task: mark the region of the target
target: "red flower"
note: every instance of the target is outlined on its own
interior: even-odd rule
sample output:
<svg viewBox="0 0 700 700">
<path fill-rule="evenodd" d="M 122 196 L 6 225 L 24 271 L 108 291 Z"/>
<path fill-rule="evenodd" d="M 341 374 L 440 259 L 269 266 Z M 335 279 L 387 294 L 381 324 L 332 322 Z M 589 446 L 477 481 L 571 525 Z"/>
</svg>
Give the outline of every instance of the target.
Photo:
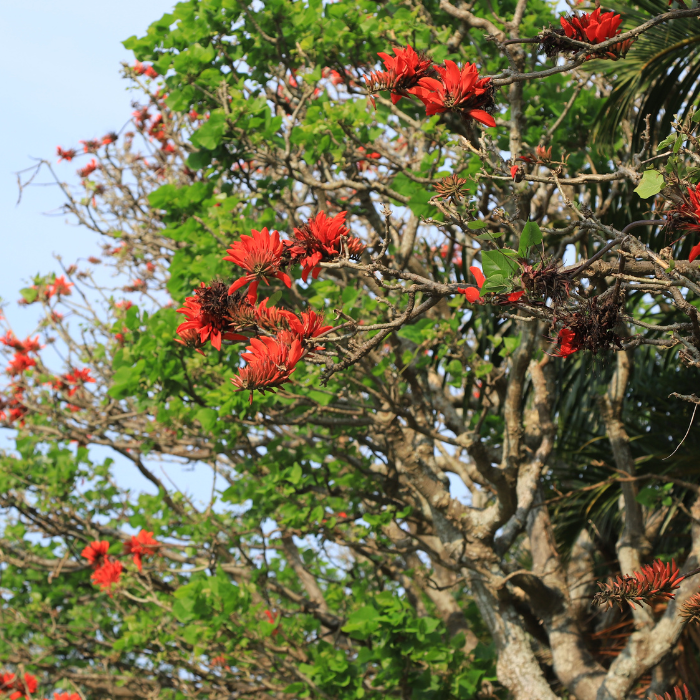
<svg viewBox="0 0 700 700">
<path fill-rule="evenodd" d="M 13 376 L 21 374 L 30 368 L 36 366 L 36 361 L 24 353 L 20 352 L 15 353 L 6 370 L 7 374 Z"/>
<path fill-rule="evenodd" d="M 54 700 L 81 700 L 81 696 L 77 693 L 69 693 L 54 693 Z"/>
<path fill-rule="evenodd" d="M 87 559 L 89 564 L 97 568 L 107 561 L 107 554 L 110 546 L 108 541 L 94 541 L 84 548 L 80 555 Z"/>
<path fill-rule="evenodd" d="M 285 246 L 280 240 L 277 230 L 270 233 L 266 226 L 262 231 L 252 230 L 252 236 L 242 235 L 240 241 L 233 243 L 227 251 L 228 255 L 222 259 L 233 262 L 249 272 L 248 274 L 238 279 L 230 287 L 228 291 L 229 296 L 247 283 L 251 283 L 248 293 L 248 297 L 251 303 L 255 303 L 257 296 L 257 288 L 261 279 L 267 285 L 267 276 L 279 278 L 289 288 L 291 288 L 291 278 L 279 269 L 283 262 L 282 256 Z"/>
<path fill-rule="evenodd" d="M 518 165 L 514 165 L 510 167 L 511 178 L 515 180 L 518 173 L 519 167 Z"/>
<path fill-rule="evenodd" d="M 421 78 L 417 87 L 412 88 L 410 92 L 415 95 L 425 104 L 427 116 L 452 111 L 459 112 L 465 118 L 472 118 L 489 127 L 495 127 L 496 123 L 489 111 L 494 109 L 493 90 L 490 78 L 480 78 L 475 64 L 465 63 L 461 70 L 452 60 L 445 60 L 445 67 L 435 66 L 441 80 L 429 77 Z"/>
<path fill-rule="evenodd" d="M 695 188 L 688 187 L 688 201 L 683 202 L 680 206 L 669 212 L 669 220 L 673 228 L 677 228 L 691 232 L 700 232 L 700 183 L 698 183 Z M 689 261 L 693 261 L 700 253 L 700 243 L 692 247 L 689 257 Z"/>
<path fill-rule="evenodd" d="M 90 376 L 90 368 L 84 368 L 80 370 L 75 368 L 71 373 L 64 375 L 65 381 L 70 385 L 74 385 L 68 392 L 68 396 L 72 396 L 78 391 L 79 385 L 86 383 L 95 383 L 96 380 Z"/>
<path fill-rule="evenodd" d="M 59 157 L 58 162 L 61 162 L 63 160 L 70 162 L 77 155 L 76 150 L 72 149 L 68 149 L 64 150 L 59 145 L 57 148 L 57 154 Z"/>
<path fill-rule="evenodd" d="M 19 341 L 11 330 L 9 330 L 4 337 L 0 337 L 0 343 L 16 350 L 20 353 L 38 352 L 41 348 L 38 335 L 35 339 L 28 338 L 23 341 Z"/>
<path fill-rule="evenodd" d="M 577 337 L 575 332 L 568 328 L 564 328 L 559 331 L 556 342 L 560 346 L 558 351 L 553 356 L 566 358 L 576 352 L 580 349 L 580 341 Z"/>
<path fill-rule="evenodd" d="M 293 262 L 300 262 L 302 266 L 302 279 L 306 282 L 311 271 L 313 279 L 317 279 L 321 269 L 319 265 L 321 261 L 332 260 L 341 254 L 341 238 L 344 242 L 350 257 L 360 256 L 365 247 L 359 239 L 349 236 L 349 230 L 345 224 L 346 211 L 341 212 L 334 216 L 329 218 L 324 211 L 320 211 L 314 219 L 310 219 L 300 228 L 294 228 L 294 239 L 282 242 L 288 249 Z"/>
<path fill-rule="evenodd" d="M 510 302 L 516 302 L 523 296 L 524 292 L 524 291 L 520 291 L 509 293 L 507 299 Z"/>
<path fill-rule="evenodd" d="M 623 18 L 613 12 L 604 12 L 598 7 L 592 12 L 579 14 L 575 12 L 570 16 L 560 18 L 560 23 L 567 37 L 580 41 L 595 44 L 601 43 L 616 36 L 621 32 L 619 27 Z M 626 54 L 633 40 L 629 39 L 609 47 L 605 55 L 615 60 L 621 56 Z M 578 46 L 571 51 L 579 51 Z"/>
<path fill-rule="evenodd" d="M 108 591 L 110 598 L 112 595 L 111 590 L 113 586 L 119 583 L 123 567 L 122 563 L 118 561 L 106 560 L 99 568 L 95 570 L 91 576 L 94 585 L 99 585 L 103 591 Z"/>
<path fill-rule="evenodd" d="M 476 279 L 479 290 L 473 287 L 469 287 L 462 289 L 458 289 L 457 292 L 464 294 L 468 301 L 472 303 L 478 302 L 481 303 L 480 298 L 480 290 L 485 282 L 485 278 L 481 269 L 472 265 L 470 270 Z"/>
<path fill-rule="evenodd" d="M 620 34 L 619 26 L 623 18 L 613 12 L 601 12 L 600 7 L 590 13 L 574 14 L 567 18 L 563 16 L 559 19 L 567 37 L 581 41 L 587 41 L 591 43 L 601 43 L 608 39 Z"/>
<path fill-rule="evenodd" d="M 230 670 L 230 667 L 226 664 L 226 660 L 223 654 L 211 659 L 210 664 L 211 668 L 221 667 L 225 670 Z"/>
<path fill-rule="evenodd" d="M 124 311 L 128 311 L 133 305 L 133 303 L 129 300 L 121 300 L 115 303 L 116 308 L 120 309 Z"/>
<path fill-rule="evenodd" d="M 132 536 L 129 541 L 124 544 L 124 553 L 133 555 L 133 559 L 139 571 L 142 571 L 142 557 L 147 556 L 151 556 L 157 553 L 160 545 L 153 537 L 153 532 L 149 532 L 142 529 L 136 536 Z"/>
<path fill-rule="evenodd" d="M 101 141 L 102 145 L 108 145 L 112 143 L 115 143 L 118 139 L 118 134 L 114 132 L 110 132 L 103 137 Z"/>
<path fill-rule="evenodd" d="M 257 306 L 251 306 L 247 304 L 241 304 L 238 309 L 239 313 L 235 314 L 236 321 L 243 322 L 238 328 L 254 325 L 269 331 L 288 330 L 290 318 L 297 318 L 292 312 L 273 306 L 267 307 L 268 298 L 264 298 Z"/>
<path fill-rule="evenodd" d="M 146 66 L 142 63 L 140 61 L 136 61 L 132 69 L 139 75 L 145 75 L 151 78 L 155 78 L 159 75 L 152 66 Z"/>
<path fill-rule="evenodd" d="M 385 90 L 391 91 L 391 100 L 395 105 L 404 96 L 408 96 L 410 90 L 418 85 L 421 78 L 428 77 L 432 71 L 432 60 L 424 53 L 417 53 L 410 45 L 405 48 L 393 47 L 394 57 L 382 52 L 378 53 L 384 63 L 386 71 L 375 71 L 364 77 L 370 94 Z M 370 98 L 374 106 L 374 97 Z"/>
<path fill-rule="evenodd" d="M 295 333 L 298 337 L 302 341 L 317 337 L 325 333 L 333 328 L 332 326 L 323 326 L 324 318 L 322 314 L 317 314 L 313 311 L 301 312 L 301 319 L 289 313 L 288 320 L 291 331 Z M 323 348 L 313 348 L 317 350 Z"/>
<path fill-rule="evenodd" d="M 269 610 L 265 610 L 264 612 L 270 624 L 276 625 L 279 618 L 279 614 L 272 614 Z M 280 631 L 279 627 L 276 627 L 272 633 L 273 637 L 278 635 Z"/>
<path fill-rule="evenodd" d="M 83 144 L 84 153 L 96 152 L 101 144 L 99 140 L 90 139 L 88 140 L 80 140 L 79 143 Z"/>
<path fill-rule="evenodd" d="M 241 356 L 248 364 L 240 370 L 238 376 L 231 378 L 232 383 L 238 387 L 237 391 L 250 391 L 250 402 L 252 405 L 253 391 L 257 389 L 263 394 L 267 391 L 274 393 L 274 388 L 288 381 L 303 353 L 300 340 L 295 338 L 289 345 L 276 338 L 264 337 L 259 339 L 253 337 L 251 344 Z"/>
<path fill-rule="evenodd" d="M 74 284 L 66 281 L 65 276 L 56 277 L 56 279 L 50 287 L 48 291 L 48 296 L 51 297 L 55 295 L 66 295 L 66 296 L 71 294 L 71 289 Z"/>
<path fill-rule="evenodd" d="M 234 333 L 224 332 L 232 320 L 228 317 L 230 302 L 225 283 L 219 282 L 213 282 L 210 286 L 200 283 L 200 288 L 194 291 L 195 296 L 186 298 L 184 306 L 176 311 L 185 315 L 189 319 L 178 326 L 176 333 L 182 338 L 181 344 L 191 346 L 192 337 L 191 332 L 196 332 L 199 337 L 199 346 L 203 345 L 208 339 L 217 350 L 221 349 L 222 340 L 247 340 L 247 338 Z"/>
<path fill-rule="evenodd" d="M 11 692 L 10 700 L 17 700 L 22 697 L 27 698 L 36 692 L 38 684 L 37 679 L 29 673 L 24 673 L 24 680 L 22 680 L 12 673 L 5 673 L 0 678 L 0 693 Z"/>
</svg>

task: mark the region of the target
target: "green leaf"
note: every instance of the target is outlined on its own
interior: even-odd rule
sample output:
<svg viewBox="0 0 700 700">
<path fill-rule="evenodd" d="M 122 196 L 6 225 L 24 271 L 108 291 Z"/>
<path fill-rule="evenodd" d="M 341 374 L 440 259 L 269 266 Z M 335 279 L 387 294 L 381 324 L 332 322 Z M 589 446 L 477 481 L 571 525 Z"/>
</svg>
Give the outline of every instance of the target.
<svg viewBox="0 0 700 700">
<path fill-rule="evenodd" d="M 488 232 L 475 236 L 479 240 L 490 240 L 499 238 L 504 235 L 504 231 L 498 231 L 494 233 Z"/>
<path fill-rule="evenodd" d="M 482 252 L 482 265 L 484 274 L 487 279 L 492 276 L 499 276 L 508 279 L 512 278 L 519 267 L 516 262 L 512 260 L 500 250 L 493 251 L 486 251 Z"/>
<path fill-rule="evenodd" d="M 220 143 L 226 130 L 226 115 L 222 112 L 212 112 L 210 118 L 194 133 L 190 139 L 193 145 L 210 150 L 214 150 Z"/>
<path fill-rule="evenodd" d="M 520 237 L 518 252 L 519 257 L 525 257 L 529 248 L 534 245 L 540 244 L 543 240 L 541 230 L 536 222 L 528 222 L 524 227 Z"/>
<path fill-rule="evenodd" d="M 24 288 L 19 291 L 25 301 L 29 304 L 33 303 L 37 299 L 38 295 L 38 289 L 31 287 L 29 288 Z"/>
<path fill-rule="evenodd" d="M 219 414 L 214 409 L 208 408 L 202 408 L 197 412 L 195 417 L 201 424 L 203 429 L 209 432 L 215 425 Z"/>
<path fill-rule="evenodd" d="M 482 221 L 472 221 L 467 224 L 467 228 L 470 230 L 477 230 L 481 229 L 486 228 L 488 224 L 486 222 Z"/>
<path fill-rule="evenodd" d="M 664 186 L 664 180 L 663 176 L 659 171 L 652 169 L 644 172 L 642 179 L 636 189 L 634 190 L 641 198 L 646 199 L 659 193 Z"/>
</svg>

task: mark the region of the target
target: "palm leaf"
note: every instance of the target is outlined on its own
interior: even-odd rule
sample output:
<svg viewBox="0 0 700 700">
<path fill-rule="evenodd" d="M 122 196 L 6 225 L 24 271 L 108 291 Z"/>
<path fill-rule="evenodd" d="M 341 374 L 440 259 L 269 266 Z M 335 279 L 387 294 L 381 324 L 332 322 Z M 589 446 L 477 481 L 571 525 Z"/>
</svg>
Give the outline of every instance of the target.
<svg viewBox="0 0 700 700">
<path fill-rule="evenodd" d="M 625 58 L 605 66 L 603 72 L 615 85 L 599 112 L 594 129 L 594 142 L 601 147 L 611 147 L 619 133 L 619 125 L 626 115 L 633 120 L 634 129 L 633 150 L 639 150 L 646 114 L 651 115 L 651 128 L 652 142 L 656 142 L 668 133 L 675 114 L 684 117 L 700 91 L 700 20 L 681 19 L 656 26 L 644 34 L 635 42 Z M 637 0 L 638 10 L 607 3 L 616 11 L 624 16 L 623 32 L 667 10 L 664 0 Z M 596 60 L 589 65 L 590 70 L 602 70 L 604 63 Z"/>
</svg>

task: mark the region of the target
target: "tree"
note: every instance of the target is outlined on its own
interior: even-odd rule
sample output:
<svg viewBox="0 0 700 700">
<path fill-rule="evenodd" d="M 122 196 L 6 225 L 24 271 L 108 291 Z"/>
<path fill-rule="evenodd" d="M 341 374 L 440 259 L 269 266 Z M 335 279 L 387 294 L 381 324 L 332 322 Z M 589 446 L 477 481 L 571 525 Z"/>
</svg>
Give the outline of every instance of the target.
<svg viewBox="0 0 700 700">
<path fill-rule="evenodd" d="M 699 9 L 670 9 L 620 33 L 618 15 L 595 8 L 558 20 L 544 2 L 520 0 L 486 8 L 439 2 L 270 2 L 259 8 L 231 0 L 190 0 L 126 43 L 139 60 L 124 73 L 143 92 L 130 131 L 84 142 L 79 185 L 62 185 L 68 214 L 103 237 L 103 255 L 33 280 L 21 298 L 44 313 L 38 337 L 19 340 L 8 328 L 2 341 L 10 358 L 2 420 L 16 431 L 15 449 L 2 455 L 0 475 L 2 586 L 0 653 L 9 666 L 1 688 L 15 698 L 60 689 L 85 697 L 417 698 L 614 699 L 677 690 L 698 696 L 698 496 L 694 385 L 700 360 L 698 301 L 699 159 L 694 108 L 658 143 L 646 134 L 639 152 L 628 138 L 615 157 L 589 142 L 600 99 L 616 83 L 608 67 L 657 27 L 698 21 Z M 203 509 L 158 476 L 158 460 L 187 462 L 213 478 L 212 499 Z M 134 494 L 119 486 L 112 460 L 97 461 L 92 446 L 106 446 L 132 463 L 155 490 Z M 128 277 L 115 288 L 99 282 L 98 265 Z M 41 346 L 52 342 L 66 364 L 57 368 Z M 623 114 L 619 134 L 631 134 L 635 112 Z M 80 149 L 59 149 L 60 160 L 72 162 Z"/>
</svg>

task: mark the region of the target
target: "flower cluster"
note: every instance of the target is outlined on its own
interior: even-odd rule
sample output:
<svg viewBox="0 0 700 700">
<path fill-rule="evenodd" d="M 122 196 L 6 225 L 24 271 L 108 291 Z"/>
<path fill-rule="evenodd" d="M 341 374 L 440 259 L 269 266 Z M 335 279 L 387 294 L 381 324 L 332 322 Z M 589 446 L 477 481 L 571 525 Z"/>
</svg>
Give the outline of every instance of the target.
<svg viewBox="0 0 700 700">
<path fill-rule="evenodd" d="M 696 593 L 688 598 L 683 604 L 680 609 L 679 613 L 686 623 L 692 622 L 700 623 L 700 593 Z"/>
<path fill-rule="evenodd" d="M 311 271 L 313 279 L 317 278 L 321 269 L 319 263 L 323 261 L 328 261 L 338 258 L 343 251 L 343 246 L 350 258 L 358 259 L 366 247 L 359 239 L 349 236 L 349 230 L 344 223 L 347 212 L 343 211 L 332 217 L 327 217 L 326 212 L 322 211 L 314 218 L 309 220 L 300 228 L 294 228 L 292 240 L 282 241 L 293 263 L 300 263 L 302 267 L 302 278 L 305 283 Z"/>
<path fill-rule="evenodd" d="M 394 57 L 382 52 L 378 53 L 384 63 L 386 70 L 373 72 L 365 76 L 368 91 L 372 96 L 381 91 L 390 91 L 392 103 L 396 104 L 402 97 L 408 97 L 411 90 L 417 86 L 422 78 L 435 75 L 432 59 L 424 53 L 417 53 L 410 45 L 404 48 L 398 47 L 393 47 Z M 371 97 L 373 105 L 375 99 Z"/>
<path fill-rule="evenodd" d="M 227 285 L 219 281 L 214 281 L 208 286 L 201 282 L 200 288 L 194 291 L 194 296 L 186 298 L 184 307 L 178 309 L 178 313 L 184 314 L 188 319 L 177 328 L 178 342 L 186 346 L 195 348 L 200 354 L 204 354 L 200 349 L 208 340 L 217 351 L 221 349 L 222 340 L 247 340 L 246 336 L 241 336 L 226 330 L 232 322 L 230 316 L 234 313 L 235 307 L 241 303 L 240 295 L 230 296 Z"/>
<path fill-rule="evenodd" d="M 405 48 L 393 48 L 395 58 L 383 53 L 378 54 L 384 61 L 386 71 L 375 71 L 365 77 L 370 96 L 384 90 L 390 91 L 394 103 L 398 102 L 402 97 L 415 96 L 425 104 L 427 116 L 448 112 L 458 113 L 465 120 L 475 120 L 489 127 L 495 127 L 496 123 L 492 115 L 495 105 L 493 97 L 494 89 L 490 78 L 480 78 L 475 64 L 465 63 L 461 69 L 451 60 L 446 60 L 443 66 L 433 64 L 431 59 L 424 54 L 418 54 L 410 45 Z"/>
<path fill-rule="evenodd" d="M 614 347 L 621 348 L 621 337 L 615 332 L 620 320 L 621 305 L 613 296 L 609 296 L 600 303 L 597 297 L 593 297 L 582 305 L 580 310 L 572 312 L 560 311 L 556 318 L 563 326 L 554 342 L 559 345 L 559 350 L 553 355 L 561 357 L 567 357 L 582 349 L 588 350 L 595 354 L 600 351 L 610 349 Z"/>
<path fill-rule="evenodd" d="M 94 569 L 91 578 L 94 585 L 98 586 L 111 597 L 113 587 L 119 584 L 124 567 L 121 562 L 108 555 L 110 543 L 106 541 L 94 541 L 84 548 L 81 554 Z M 141 530 L 136 536 L 132 536 L 124 545 L 124 553 L 133 556 L 133 560 L 139 571 L 142 571 L 142 563 L 143 557 L 156 555 L 161 545 L 153 537 L 153 533 Z"/>
<path fill-rule="evenodd" d="M 159 75 L 152 66 L 145 66 L 141 61 L 136 61 L 132 67 L 132 68 L 137 75 L 145 75 L 150 78 L 154 79 L 158 77 Z"/>
<path fill-rule="evenodd" d="M 28 673 L 24 673 L 23 679 L 13 673 L 5 673 L 0 676 L 0 694 L 9 693 L 9 700 L 17 700 L 20 698 L 28 698 L 35 693 L 38 685 L 37 679 L 32 675 Z"/>
<path fill-rule="evenodd" d="M 648 606 L 653 598 L 674 599 L 673 591 L 679 588 L 685 577 L 681 575 L 674 561 L 665 564 L 658 560 L 651 565 L 644 566 L 640 572 L 634 572 L 634 576 L 624 575 L 618 575 L 615 579 L 611 578 L 605 584 L 597 582 L 601 590 L 593 597 L 593 603 L 609 610 L 616 602 L 622 611 L 622 603 L 626 600 L 634 609 L 635 603 L 641 606 L 646 603 Z"/>
<path fill-rule="evenodd" d="M 685 684 L 682 686 L 674 686 L 673 691 L 673 695 L 669 692 L 667 692 L 662 696 L 654 693 L 654 700 L 693 700 L 689 690 Z"/>
<path fill-rule="evenodd" d="M 700 232 L 700 182 L 693 188 L 688 186 L 687 191 L 688 197 L 675 207 L 667 212 L 667 218 L 669 225 L 672 230 L 680 229 L 689 232 Z M 689 261 L 695 260 L 700 254 L 700 242 L 691 248 L 689 256 Z"/>
<path fill-rule="evenodd" d="M 563 40 L 563 36 L 576 41 L 594 45 L 602 43 L 617 36 L 622 32 L 619 28 L 623 18 L 613 12 L 602 12 L 599 7 L 589 13 L 578 13 L 574 11 L 571 15 L 564 16 L 560 18 L 561 29 L 552 30 L 541 37 L 541 45 L 547 55 L 551 57 L 555 56 L 560 52 L 576 53 L 581 50 L 578 46 L 572 45 Z M 596 58 L 608 58 L 615 60 L 625 56 L 633 42 L 632 38 L 609 46 L 603 53 L 596 54 Z"/>
<path fill-rule="evenodd" d="M 140 573 L 142 570 L 143 557 L 153 556 L 159 552 L 160 544 L 153 537 L 153 532 L 142 530 L 135 536 L 132 536 L 124 545 L 124 550 L 125 554 L 133 556 L 133 560 Z"/>
<path fill-rule="evenodd" d="M 236 391 L 250 391 L 251 404 L 254 390 L 273 393 L 276 388 L 288 381 L 302 356 L 324 349 L 310 342 L 333 328 L 324 324 L 323 316 L 312 311 L 302 312 L 299 316 L 287 310 L 268 305 L 268 297 L 257 303 L 257 293 L 260 283 L 269 284 L 270 278 L 277 278 L 290 288 L 292 281 L 285 270 L 292 265 L 300 263 L 304 282 L 310 274 L 316 279 L 320 271 L 320 263 L 336 260 L 341 256 L 357 259 L 366 248 L 360 240 L 351 236 L 345 223 L 346 211 L 331 217 L 322 212 L 295 230 L 292 239 L 282 240 L 277 231 L 253 230 L 229 247 L 223 259 L 232 262 L 246 272 L 229 285 L 217 280 L 208 285 L 202 284 L 178 311 L 188 318 L 178 328 L 176 342 L 204 354 L 201 349 L 208 340 L 219 351 L 224 340 L 251 342 L 241 356 L 247 363 L 231 381 L 237 387 Z M 242 296 L 239 290 L 249 284 L 246 294 Z"/>
</svg>

